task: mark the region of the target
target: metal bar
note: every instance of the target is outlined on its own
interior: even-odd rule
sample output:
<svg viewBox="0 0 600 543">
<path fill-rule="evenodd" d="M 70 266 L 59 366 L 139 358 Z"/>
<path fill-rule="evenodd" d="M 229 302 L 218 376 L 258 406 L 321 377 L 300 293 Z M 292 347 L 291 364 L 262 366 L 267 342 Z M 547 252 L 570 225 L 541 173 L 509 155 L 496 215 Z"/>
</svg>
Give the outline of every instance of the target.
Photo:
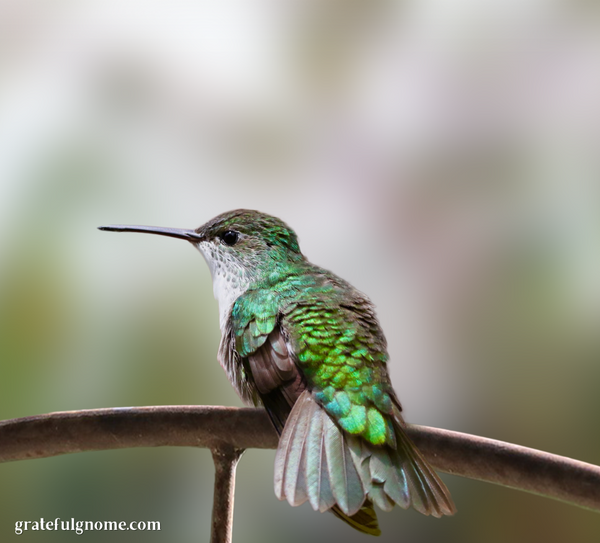
<svg viewBox="0 0 600 543">
<path fill-rule="evenodd" d="M 236 468 L 239 460 L 244 451 L 226 444 L 211 450 L 215 467 L 214 497 L 212 514 L 211 543 L 231 543 L 232 539 L 232 533 L 234 506 L 234 497 Z"/>
<path fill-rule="evenodd" d="M 184 446 L 207 447 L 213 450 L 226 444 L 236 449 L 257 448 L 276 448 L 278 440 L 265 412 L 259 409 L 199 406 L 162 406 L 154 407 L 118 408 L 54 413 L 0 422 L 0 462 L 47 457 L 69 453 L 123 448 L 161 446 Z M 408 424 L 407 432 L 433 466 L 440 470 L 456 475 L 502 485 L 560 500 L 600 512 L 600 467 L 568 458 L 516 445 L 462 433 Z"/>
<path fill-rule="evenodd" d="M 0 422 L 0 462 L 47 457 L 78 452 L 140 447 L 167 446 L 189 446 L 211 448 L 227 443 L 236 448 L 277 448 L 278 437 L 265 413 L 261 410 L 230 407 L 200 406 L 160 406 L 156 407 L 130 407 L 59 412 L 4 421 Z"/>
<path fill-rule="evenodd" d="M 409 434 L 419 449 L 433 466 L 444 472 L 468 478 L 496 484 L 548 497 L 595 511 L 600 512 L 600 466 L 595 465 L 558 455 L 492 439 L 446 430 L 416 426 L 409 428 Z"/>
</svg>

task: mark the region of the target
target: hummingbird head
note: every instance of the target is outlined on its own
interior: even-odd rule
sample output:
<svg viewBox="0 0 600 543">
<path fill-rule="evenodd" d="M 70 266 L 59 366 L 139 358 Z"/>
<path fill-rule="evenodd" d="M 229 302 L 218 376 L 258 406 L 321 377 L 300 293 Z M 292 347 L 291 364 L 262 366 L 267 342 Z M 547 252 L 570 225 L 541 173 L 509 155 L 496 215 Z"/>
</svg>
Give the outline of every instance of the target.
<svg viewBox="0 0 600 543">
<path fill-rule="evenodd" d="M 216 260 L 234 262 L 236 266 L 242 267 L 250 272 L 254 269 L 267 269 L 305 260 L 300 250 L 296 234 L 290 227 L 278 218 L 253 210 L 238 209 L 217 216 L 195 230 L 195 234 L 202 238 L 197 245 L 209 261 L 208 255 L 204 252 L 210 252 Z"/>
<path fill-rule="evenodd" d="M 156 234 L 187 240 L 197 247 L 204 257 L 211 271 L 214 294 L 219 303 L 222 328 L 228 316 L 230 308 L 237 298 L 251 286 L 262 283 L 266 285 L 275 283 L 280 278 L 290 273 L 291 268 L 305 260 L 300 250 L 296 234 L 290 227 L 278 218 L 253 210 L 238 209 L 221 214 L 194 230 L 141 226 L 115 225 L 98 227 L 102 230 L 125 232 L 136 232 Z"/>
</svg>

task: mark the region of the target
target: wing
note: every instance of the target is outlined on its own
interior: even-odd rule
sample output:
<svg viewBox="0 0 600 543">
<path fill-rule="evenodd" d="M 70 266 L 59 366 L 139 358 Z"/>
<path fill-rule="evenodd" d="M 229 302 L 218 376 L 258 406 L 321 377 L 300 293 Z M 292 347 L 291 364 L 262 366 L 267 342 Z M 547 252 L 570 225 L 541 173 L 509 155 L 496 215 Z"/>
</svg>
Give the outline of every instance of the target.
<svg viewBox="0 0 600 543">
<path fill-rule="evenodd" d="M 306 387 L 306 383 L 302 373 L 296 365 L 289 351 L 280 326 L 275 326 L 273 330 L 266 338 L 264 343 L 254 352 L 246 357 L 246 362 L 252 377 L 259 396 L 277 431 L 281 434 L 293 406 Z"/>
<path fill-rule="evenodd" d="M 279 324 L 277 300 L 273 293 L 265 290 L 254 290 L 246 293 L 237 300 L 232 309 L 225 334 L 222 339 L 219 358 L 240 396 L 255 405 L 263 404 L 278 432 L 281 433 L 293 405 L 306 386 L 302 373 L 296 365 L 288 347 L 285 335 Z"/>
<path fill-rule="evenodd" d="M 242 359 L 235 348 L 235 334 L 230 321 L 229 321 L 223 333 L 220 344 L 218 354 L 218 359 L 229 380 L 238 394 L 245 404 L 257 406 L 262 403 L 259 395 L 249 371 L 245 366 Z"/>
</svg>

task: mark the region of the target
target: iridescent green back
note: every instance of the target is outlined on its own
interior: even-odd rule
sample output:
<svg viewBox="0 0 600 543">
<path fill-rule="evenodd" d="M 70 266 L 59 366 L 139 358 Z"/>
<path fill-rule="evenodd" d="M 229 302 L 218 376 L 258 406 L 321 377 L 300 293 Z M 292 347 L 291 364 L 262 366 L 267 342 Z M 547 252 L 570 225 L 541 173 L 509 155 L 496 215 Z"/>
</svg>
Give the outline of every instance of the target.
<svg viewBox="0 0 600 543">
<path fill-rule="evenodd" d="M 392 390 L 386 367 L 388 357 L 385 338 L 377 322 L 372 304 L 364 295 L 333 274 L 304 261 L 300 270 L 296 269 L 277 284 L 263 287 L 259 284 L 240 297 L 235 304 L 232 313 L 232 323 L 236 340 L 236 349 L 242 358 L 254 352 L 265 342 L 268 335 L 278 323 L 282 327 L 308 385 L 317 400 L 346 432 L 361 436 L 374 445 L 387 444 L 395 449 L 396 441 L 392 418 L 399 415 L 400 407 Z"/>
</svg>

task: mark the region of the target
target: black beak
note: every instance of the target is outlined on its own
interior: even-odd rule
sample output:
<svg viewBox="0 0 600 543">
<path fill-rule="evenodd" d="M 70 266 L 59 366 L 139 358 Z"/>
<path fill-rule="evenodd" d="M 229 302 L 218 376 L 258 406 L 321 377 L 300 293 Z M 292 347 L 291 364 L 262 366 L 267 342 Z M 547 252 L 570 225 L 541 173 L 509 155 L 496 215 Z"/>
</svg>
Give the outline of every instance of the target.
<svg viewBox="0 0 600 543">
<path fill-rule="evenodd" d="M 163 227 L 142 226 L 134 225 L 109 225 L 97 227 L 100 230 L 118 232 L 130 232 L 147 233 L 160 235 L 182 239 L 192 242 L 198 242 L 204 240 L 203 236 L 194 230 L 182 229 Z"/>
</svg>

